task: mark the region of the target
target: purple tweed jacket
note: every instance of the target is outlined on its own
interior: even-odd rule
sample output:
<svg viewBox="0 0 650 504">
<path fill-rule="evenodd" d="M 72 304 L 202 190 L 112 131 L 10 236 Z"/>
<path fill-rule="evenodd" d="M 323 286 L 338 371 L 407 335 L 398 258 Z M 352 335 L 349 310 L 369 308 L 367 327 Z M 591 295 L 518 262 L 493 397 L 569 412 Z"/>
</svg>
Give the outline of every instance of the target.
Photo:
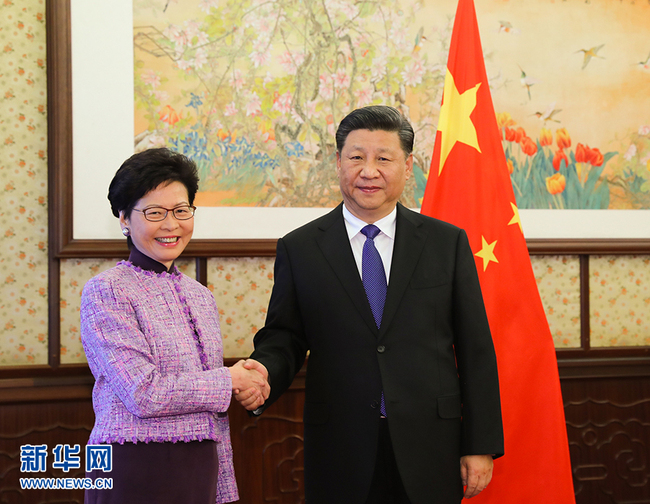
<svg viewBox="0 0 650 504">
<path fill-rule="evenodd" d="M 218 502 L 229 502 L 239 499 L 234 472 L 227 410 L 232 398 L 232 384 L 229 370 L 223 366 L 223 352 L 217 307 L 214 298 L 208 289 L 172 267 L 171 273 L 144 270 L 124 260 L 112 268 L 92 278 L 83 289 L 81 308 L 81 338 L 90 368 L 96 380 L 93 392 L 93 404 L 96 420 L 88 443 L 184 442 L 207 439 L 217 441 L 219 459 Z"/>
</svg>

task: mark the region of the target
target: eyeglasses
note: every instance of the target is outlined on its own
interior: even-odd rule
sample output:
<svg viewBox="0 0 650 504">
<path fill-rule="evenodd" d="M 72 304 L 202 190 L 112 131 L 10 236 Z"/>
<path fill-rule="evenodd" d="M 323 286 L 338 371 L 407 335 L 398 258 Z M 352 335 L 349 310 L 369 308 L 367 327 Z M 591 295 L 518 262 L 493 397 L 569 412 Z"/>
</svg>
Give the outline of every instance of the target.
<svg viewBox="0 0 650 504">
<path fill-rule="evenodd" d="M 142 213 L 146 220 L 153 222 L 159 222 L 166 219 L 169 211 L 171 211 L 174 217 L 178 220 L 190 220 L 194 215 L 196 208 L 195 206 L 183 205 L 184 206 L 179 206 L 172 209 L 168 209 L 163 207 L 152 207 L 141 210 L 135 208 L 132 210 Z"/>
</svg>

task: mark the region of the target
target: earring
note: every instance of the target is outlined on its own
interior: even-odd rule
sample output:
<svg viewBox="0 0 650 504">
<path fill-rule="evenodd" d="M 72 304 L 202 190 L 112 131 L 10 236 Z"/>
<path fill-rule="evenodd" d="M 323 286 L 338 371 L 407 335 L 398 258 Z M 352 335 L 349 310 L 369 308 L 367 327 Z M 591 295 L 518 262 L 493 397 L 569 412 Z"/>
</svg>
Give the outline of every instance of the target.
<svg viewBox="0 0 650 504">
<path fill-rule="evenodd" d="M 122 229 L 122 234 L 126 237 L 128 237 L 130 235 L 130 231 L 128 227 L 126 227 Z"/>
</svg>

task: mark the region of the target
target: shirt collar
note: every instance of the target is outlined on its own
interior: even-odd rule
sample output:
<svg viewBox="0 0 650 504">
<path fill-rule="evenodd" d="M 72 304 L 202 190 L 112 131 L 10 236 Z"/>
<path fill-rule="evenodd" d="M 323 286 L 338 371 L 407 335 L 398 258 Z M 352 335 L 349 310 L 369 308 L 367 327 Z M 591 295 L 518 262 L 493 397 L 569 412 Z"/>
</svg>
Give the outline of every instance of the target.
<svg viewBox="0 0 650 504">
<path fill-rule="evenodd" d="M 343 208 L 343 214 L 349 238 L 350 240 L 359 233 L 363 227 L 369 224 L 350 213 L 344 203 Z M 396 225 L 396 215 L 397 211 L 395 206 L 392 212 L 383 218 L 373 223 L 376 226 L 389 238 L 394 240 Z"/>
<path fill-rule="evenodd" d="M 173 263 L 169 269 L 169 270 L 161 263 L 153 259 L 146 255 L 141 252 L 133 245 L 130 251 L 130 255 L 128 260 L 134 265 L 144 270 L 152 271 L 158 274 L 165 272 L 171 272 L 174 267 Z"/>
</svg>

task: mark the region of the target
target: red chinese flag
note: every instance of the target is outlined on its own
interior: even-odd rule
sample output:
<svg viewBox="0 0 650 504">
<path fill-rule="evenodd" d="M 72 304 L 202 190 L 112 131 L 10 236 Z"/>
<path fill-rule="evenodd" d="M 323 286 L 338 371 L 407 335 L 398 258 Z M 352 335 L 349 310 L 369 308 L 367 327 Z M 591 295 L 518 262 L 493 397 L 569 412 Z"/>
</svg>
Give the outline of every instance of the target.
<svg viewBox="0 0 650 504">
<path fill-rule="evenodd" d="M 454 224 L 466 230 L 476 262 L 498 361 L 505 440 L 505 456 L 496 460 L 492 482 L 474 501 L 504 504 L 556 504 L 575 503 L 564 413 L 554 346 L 533 273 L 511 183 L 487 80 L 473 0 L 459 0 L 451 41 L 443 98 L 433 156 L 422 206 L 422 213 Z"/>
</svg>

